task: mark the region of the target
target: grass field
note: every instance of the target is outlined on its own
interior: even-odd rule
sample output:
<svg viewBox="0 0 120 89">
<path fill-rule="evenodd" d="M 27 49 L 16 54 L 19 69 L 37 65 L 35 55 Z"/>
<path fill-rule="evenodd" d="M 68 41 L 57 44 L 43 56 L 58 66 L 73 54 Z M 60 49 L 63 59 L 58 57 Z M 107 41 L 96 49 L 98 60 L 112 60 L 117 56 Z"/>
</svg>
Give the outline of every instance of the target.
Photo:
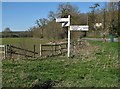
<svg viewBox="0 0 120 89">
<path fill-rule="evenodd" d="M 28 45 L 28 44 L 31 45 L 43 43 L 43 44 L 49 41 L 50 40 L 45 40 L 37 38 L 2 38 L 2 44 L 8 44 L 19 45 L 23 43 L 23 44 Z"/>
<path fill-rule="evenodd" d="M 39 48 L 40 50 L 40 44 L 44 44 L 49 42 L 52 41 L 57 41 L 52 39 L 50 40 L 45 39 L 33 38 L 2 38 L 4 39 L 0 39 L 1 42 L 2 40 L 2 44 L 6 45 L 4 44 L 10 44 L 15 46 L 18 47 L 25 49 L 27 49 L 33 51 L 34 49 L 34 44 L 35 46 L 36 52 L 40 53 L 38 52 L 40 52 Z M 59 41 L 65 41 L 63 40 L 56 40 Z"/>
<path fill-rule="evenodd" d="M 39 45 L 42 44 L 49 42 L 49 40 L 45 40 L 37 38 L 3 38 L 2 40 L 2 44 L 9 44 L 14 45 L 18 47 L 25 48 L 26 49 L 33 50 L 33 45 L 36 45 L 36 49 L 39 49 Z"/>
<path fill-rule="evenodd" d="M 84 48 L 81 48 L 81 50 L 80 54 L 72 58 L 68 58 L 63 56 L 57 57 L 48 58 L 44 60 L 38 60 L 40 59 L 32 60 L 13 60 L 15 61 L 9 60 L 4 60 L 2 61 L 3 65 L 3 87 L 29 87 L 36 84 L 37 85 L 41 85 L 41 84 L 45 85 L 50 83 L 54 84 L 51 86 L 58 87 L 118 87 L 119 85 L 119 81 L 118 83 L 119 76 L 118 57 L 118 43 L 113 43 L 105 42 L 107 43 L 100 42 L 96 42 L 90 41 L 89 46 Z"/>
</svg>

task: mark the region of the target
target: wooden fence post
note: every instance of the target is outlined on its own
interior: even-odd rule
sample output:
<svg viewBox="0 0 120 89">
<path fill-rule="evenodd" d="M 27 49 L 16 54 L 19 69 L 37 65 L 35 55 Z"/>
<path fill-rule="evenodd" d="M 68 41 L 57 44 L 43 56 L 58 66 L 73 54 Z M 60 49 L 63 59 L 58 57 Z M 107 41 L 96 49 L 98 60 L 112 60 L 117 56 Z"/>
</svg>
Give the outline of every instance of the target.
<svg viewBox="0 0 120 89">
<path fill-rule="evenodd" d="M 4 59 L 6 59 L 6 55 L 7 51 L 6 48 L 7 50 L 7 45 L 4 45 Z"/>
<path fill-rule="evenodd" d="M 40 43 L 40 57 L 42 57 L 42 45 Z"/>
<path fill-rule="evenodd" d="M 66 42 L 66 50 L 68 45 Z"/>
<path fill-rule="evenodd" d="M 62 49 L 61 51 L 62 48 L 60 43 L 59 46 L 60 54 L 62 54 Z"/>
<path fill-rule="evenodd" d="M 10 44 L 9 43 L 9 47 L 10 59 L 12 58 L 12 49 Z"/>
<path fill-rule="evenodd" d="M 34 46 L 34 59 L 35 57 L 35 44 Z"/>
<path fill-rule="evenodd" d="M 57 46 L 55 42 L 54 52 L 56 55 L 56 46 Z"/>
<path fill-rule="evenodd" d="M 54 53 L 51 55 L 55 55 L 56 45 L 56 43 L 53 43 L 52 53 Z"/>
<path fill-rule="evenodd" d="M 51 55 L 50 53 L 50 56 L 53 56 L 54 52 L 53 54 L 54 50 L 53 52 L 54 49 L 52 48 L 54 48 L 52 44 L 51 43 L 52 53 L 50 50 Z"/>
<path fill-rule="evenodd" d="M 1 52 L 0 55 L 1 53 L 0 57 L 1 55 L 2 59 L 5 59 L 5 45 L 0 45 L 1 50 L 0 51 Z"/>
<path fill-rule="evenodd" d="M 9 53 L 8 47 L 9 45 L 7 43 L 6 48 L 6 57 L 7 59 L 9 55 L 8 51 Z"/>
</svg>

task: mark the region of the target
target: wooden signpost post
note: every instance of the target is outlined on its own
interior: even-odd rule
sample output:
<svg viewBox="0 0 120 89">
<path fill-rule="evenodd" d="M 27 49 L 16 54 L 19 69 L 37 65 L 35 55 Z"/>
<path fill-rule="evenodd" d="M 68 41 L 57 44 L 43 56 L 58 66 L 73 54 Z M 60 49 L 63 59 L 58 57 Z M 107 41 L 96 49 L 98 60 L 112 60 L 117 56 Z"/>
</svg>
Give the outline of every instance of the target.
<svg viewBox="0 0 120 89">
<path fill-rule="evenodd" d="M 88 30 L 89 26 L 87 25 L 78 26 L 76 25 L 70 26 L 70 15 L 68 15 L 68 18 L 58 18 L 57 17 L 56 22 L 61 22 L 62 23 L 62 27 L 68 27 L 68 51 L 67 56 L 70 57 L 70 31 L 80 31 L 78 30 L 83 31 L 88 31 L 89 29 Z"/>
</svg>

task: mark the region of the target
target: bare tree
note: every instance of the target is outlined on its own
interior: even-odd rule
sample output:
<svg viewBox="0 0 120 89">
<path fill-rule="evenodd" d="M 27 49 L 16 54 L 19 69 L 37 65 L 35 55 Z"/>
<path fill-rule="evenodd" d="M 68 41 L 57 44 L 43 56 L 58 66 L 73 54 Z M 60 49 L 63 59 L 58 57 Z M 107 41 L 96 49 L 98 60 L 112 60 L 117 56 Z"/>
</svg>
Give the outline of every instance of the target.
<svg viewBox="0 0 120 89">
<path fill-rule="evenodd" d="M 95 4 L 93 4 L 95 5 L 88 7 L 92 9 L 92 17 L 91 15 L 92 19 L 92 28 L 94 31 L 95 19 L 95 9 L 99 6 L 101 6 L 97 3 Z"/>
<path fill-rule="evenodd" d="M 58 12 L 60 17 L 67 17 L 68 15 L 79 14 L 80 12 L 78 7 L 70 4 L 71 3 L 63 3 L 59 5 L 58 8 Z"/>
<path fill-rule="evenodd" d="M 116 35 L 117 31 L 117 28 L 119 31 L 118 26 L 118 13 L 117 15 L 118 11 L 118 3 L 114 2 L 110 2 L 109 5 L 109 20 L 110 18 L 109 23 L 109 34 L 114 35 Z"/>
<path fill-rule="evenodd" d="M 56 15 L 58 15 L 52 11 L 50 11 L 48 17 L 50 20 L 51 21 L 55 20 L 56 19 Z"/>
<path fill-rule="evenodd" d="M 118 26 L 117 35 L 120 36 L 120 0 L 117 5 L 118 5 Z"/>
<path fill-rule="evenodd" d="M 41 27 L 41 38 L 44 38 L 43 33 L 43 31 L 45 27 L 47 24 L 48 20 L 44 18 L 38 20 L 36 20 L 36 24 L 37 24 L 40 29 Z"/>
</svg>

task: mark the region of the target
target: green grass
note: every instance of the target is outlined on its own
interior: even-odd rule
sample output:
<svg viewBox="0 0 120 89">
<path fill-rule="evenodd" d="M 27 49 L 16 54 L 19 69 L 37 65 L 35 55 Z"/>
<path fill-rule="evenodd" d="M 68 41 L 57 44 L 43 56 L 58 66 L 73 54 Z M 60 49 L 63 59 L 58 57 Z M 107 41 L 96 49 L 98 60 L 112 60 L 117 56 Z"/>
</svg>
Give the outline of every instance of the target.
<svg viewBox="0 0 120 89">
<path fill-rule="evenodd" d="M 49 40 L 45 40 L 37 38 L 3 38 L 2 40 L 2 44 L 9 44 L 14 45 L 18 47 L 21 47 L 27 49 L 33 50 L 33 45 L 36 45 L 37 50 L 40 44 L 43 44 L 49 42 Z"/>
<path fill-rule="evenodd" d="M 30 45 L 36 44 L 45 43 L 49 41 L 50 40 L 46 40 L 37 38 L 2 38 L 2 44 L 7 44 L 20 45 L 23 41 L 23 44 L 32 44 Z"/>
<path fill-rule="evenodd" d="M 46 81 L 51 80 L 54 82 L 54 86 L 57 87 L 118 87 L 119 83 L 118 82 L 119 73 L 120 73 L 118 69 L 118 43 L 113 43 L 105 42 L 107 43 L 100 42 L 96 42 L 90 41 L 90 44 L 92 48 L 85 50 L 87 49 L 82 49 L 84 54 L 85 55 L 81 54 L 73 58 L 61 57 L 48 58 L 44 60 L 38 60 L 40 59 L 34 60 L 14 60 L 16 61 L 8 60 L 4 60 L 2 61 L 3 65 L 3 86 L 6 87 L 20 87 L 18 86 L 25 87 L 30 87 L 32 83 L 42 83 Z M 98 48 L 97 50 L 95 49 Z"/>
<path fill-rule="evenodd" d="M 84 38 L 102 38 L 102 36 L 87 36 Z"/>
<path fill-rule="evenodd" d="M 84 38 L 103 38 L 103 36 L 87 36 Z M 108 39 L 110 39 L 110 36 L 108 35 L 105 37 Z M 114 38 L 120 38 L 118 37 L 114 36 L 116 37 Z"/>
<path fill-rule="evenodd" d="M 33 38 L 3 38 L 1 39 L 0 40 L 1 42 L 2 40 L 2 44 L 6 45 L 4 44 L 10 44 L 15 46 L 18 47 L 25 49 L 27 49 L 33 51 L 34 49 L 34 44 L 35 46 L 36 52 L 38 52 L 39 54 L 40 44 L 44 44 L 49 42 L 52 41 L 57 41 L 52 39 L 50 40 L 45 39 Z M 58 41 L 60 41 L 59 39 Z"/>
</svg>

